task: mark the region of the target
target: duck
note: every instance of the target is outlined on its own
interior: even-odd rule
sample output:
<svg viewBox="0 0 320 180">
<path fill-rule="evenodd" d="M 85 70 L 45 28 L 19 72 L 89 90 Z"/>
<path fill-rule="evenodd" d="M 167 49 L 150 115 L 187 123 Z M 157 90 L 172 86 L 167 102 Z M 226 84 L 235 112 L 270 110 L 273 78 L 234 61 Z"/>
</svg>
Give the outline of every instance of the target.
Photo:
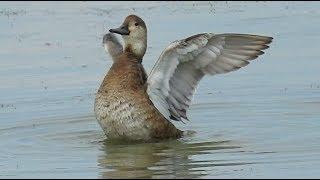
<svg viewBox="0 0 320 180">
<path fill-rule="evenodd" d="M 231 72 L 247 66 L 252 60 L 257 59 L 259 55 L 265 54 L 263 50 L 268 49 L 273 38 L 269 36 L 233 33 L 202 33 L 193 35 L 184 39 L 173 41 L 163 50 L 150 73 L 147 74 L 142 64 L 143 58 L 147 49 L 147 27 L 143 19 L 136 15 L 132 14 L 126 17 L 120 27 L 112 29 L 103 37 L 103 44 L 105 49 L 110 55 L 113 61 L 112 65 L 108 70 L 96 94 L 94 105 L 94 111 L 96 119 L 106 135 L 107 139 L 150 142 L 168 139 L 178 139 L 183 137 L 186 132 L 177 128 L 172 122 L 183 122 L 190 121 L 187 116 L 187 111 L 191 105 L 194 94 L 199 83 L 204 76 L 212 76 Z M 123 42 L 123 46 L 114 34 L 121 35 Z"/>
</svg>

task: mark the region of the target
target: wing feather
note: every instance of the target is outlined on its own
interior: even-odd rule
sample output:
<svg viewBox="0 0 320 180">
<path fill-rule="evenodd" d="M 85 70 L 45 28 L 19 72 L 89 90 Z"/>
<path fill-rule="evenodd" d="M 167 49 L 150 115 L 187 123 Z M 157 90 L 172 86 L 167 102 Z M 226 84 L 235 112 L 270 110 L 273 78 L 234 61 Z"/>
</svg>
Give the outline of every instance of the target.
<svg viewBox="0 0 320 180">
<path fill-rule="evenodd" d="M 249 64 L 250 61 L 265 53 L 262 50 L 269 48 L 268 44 L 272 42 L 272 37 L 245 34 L 222 34 L 204 33 L 192 36 L 182 40 L 173 42 L 163 51 L 148 78 L 148 82 L 147 92 L 151 101 L 163 116 L 169 120 L 183 121 L 183 119 L 188 119 L 186 113 L 191 103 L 195 91 L 201 79 L 207 74 L 212 75 L 225 73 L 236 70 Z"/>
</svg>

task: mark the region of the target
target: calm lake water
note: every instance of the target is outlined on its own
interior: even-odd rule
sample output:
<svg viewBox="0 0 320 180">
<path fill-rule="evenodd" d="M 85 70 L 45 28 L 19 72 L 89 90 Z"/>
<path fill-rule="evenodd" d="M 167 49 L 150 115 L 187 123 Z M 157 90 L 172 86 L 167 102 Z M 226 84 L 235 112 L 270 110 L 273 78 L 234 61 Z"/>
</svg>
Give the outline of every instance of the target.
<svg viewBox="0 0 320 180">
<path fill-rule="evenodd" d="M 320 94 L 320 3 L 316 2 L 138 2 L 0 2 L 0 123 L 0 178 L 249 178 L 320 178 Z M 274 41 L 264 55 L 243 69 L 227 74 L 204 78 L 198 88 L 188 115 L 191 122 L 186 124 L 176 123 L 182 130 L 194 130 L 197 134 L 177 140 L 154 143 L 128 144 L 107 142 L 105 137 L 93 114 L 93 108 L 95 93 L 112 62 L 102 47 L 102 36 L 110 28 L 119 26 L 127 15 L 133 13 L 139 15 L 146 21 L 148 28 L 148 47 L 143 64 L 149 73 L 162 50 L 171 42 L 202 32 L 223 33 L 227 32 L 261 34 L 274 37 Z"/>
</svg>

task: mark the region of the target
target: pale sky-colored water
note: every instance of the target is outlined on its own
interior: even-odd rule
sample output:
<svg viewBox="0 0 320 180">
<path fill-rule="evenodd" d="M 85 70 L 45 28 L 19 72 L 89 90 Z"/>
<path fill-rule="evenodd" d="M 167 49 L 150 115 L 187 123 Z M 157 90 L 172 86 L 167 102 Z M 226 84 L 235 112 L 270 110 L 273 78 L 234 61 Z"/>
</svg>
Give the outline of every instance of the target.
<svg viewBox="0 0 320 180">
<path fill-rule="evenodd" d="M 0 9 L 0 123 L 0 178 L 118 178 L 122 177 L 167 178 L 306 178 L 319 177 L 320 155 L 320 55 L 319 51 L 320 33 L 320 3 L 314 2 L 140 2 L 0 2 Z M 143 63 L 147 71 L 150 71 L 161 52 L 170 42 L 203 32 L 223 33 L 228 32 L 260 34 L 274 37 L 274 41 L 262 56 L 243 69 L 227 74 L 204 78 L 201 82 L 188 115 L 191 122 L 185 124 L 176 124 L 182 129 L 194 130 L 198 133 L 193 136 L 176 141 L 142 144 L 113 144 L 103 141 L 105 137 L 93 114 L 93 105 L 95 93 L 112 62 L 102 47 L 102 36 L 110 28 L 119 26 L 127 15 L 132 13 L 142 16 L 148 27 L 148 49 Z"/>
</svg>

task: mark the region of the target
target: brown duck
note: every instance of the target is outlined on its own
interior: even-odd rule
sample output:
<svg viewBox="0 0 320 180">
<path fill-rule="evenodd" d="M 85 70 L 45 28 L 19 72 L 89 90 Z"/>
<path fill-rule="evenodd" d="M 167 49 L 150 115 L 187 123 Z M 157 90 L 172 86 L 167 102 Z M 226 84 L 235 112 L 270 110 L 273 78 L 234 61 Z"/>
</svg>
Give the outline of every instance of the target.
<svg viewBox="0 0 320 180">
<path fill-rule="evenodd" d="M 96 117 L 100 125 L 109 139 L 121 139 L 137 141 L 151 141 L 172 138 L 178 138 L 182 137 L 184 133 L 173 125 L 171 121 L 179 121 L 188 120 L 186 113 L 191 103 L 192 98 L 199 81 L 206 75 L 212 75 L 225 73 L 236 70 L 249 64 L 250 61 L 265 53 L 261 50 L 267 49 L 273 38 L 272 37 L 244 34 L 234 34 L 230 33 L 222 34 L 205 33 L 199 34 L 177 41 L 172 42 L 162 53 L 148 77 L 141 63 L 147 47 L 147 28 L 145 22 L 139 17 L 135 15 L 128 15 L 119 28 L 109 30 L 111 33 L 106 34 L 103 39 L 104 46 L 111 56 L 113 60 L 113 64 L 104 79 L 97 93 L 95 101 L 94 109 Z M 124 46 L 121 45 L 113 33 L 122 35 L 124 42 Z"/>
</svg>

